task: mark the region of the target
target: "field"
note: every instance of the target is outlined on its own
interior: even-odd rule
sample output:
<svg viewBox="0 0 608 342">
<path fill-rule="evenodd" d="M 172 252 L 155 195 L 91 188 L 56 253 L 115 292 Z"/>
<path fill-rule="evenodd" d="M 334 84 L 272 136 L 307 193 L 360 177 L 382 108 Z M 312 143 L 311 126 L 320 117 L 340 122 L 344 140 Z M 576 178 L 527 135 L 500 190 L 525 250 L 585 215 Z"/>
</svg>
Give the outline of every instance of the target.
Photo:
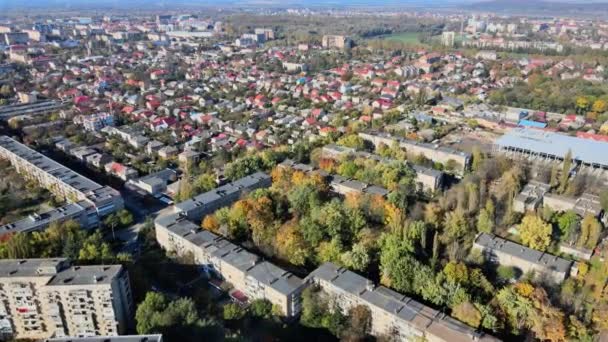
<svg viewBox="0 0 608 342">
<path fill-rule="evenodd" d="M 389 35 L 383 37 L 384 39 L 396 41 L 407 44 L 420 44 L 419 37 L 419 33 L 417 32 L 402 32 L 400 33 L 396 33 Z"/>
</svg>

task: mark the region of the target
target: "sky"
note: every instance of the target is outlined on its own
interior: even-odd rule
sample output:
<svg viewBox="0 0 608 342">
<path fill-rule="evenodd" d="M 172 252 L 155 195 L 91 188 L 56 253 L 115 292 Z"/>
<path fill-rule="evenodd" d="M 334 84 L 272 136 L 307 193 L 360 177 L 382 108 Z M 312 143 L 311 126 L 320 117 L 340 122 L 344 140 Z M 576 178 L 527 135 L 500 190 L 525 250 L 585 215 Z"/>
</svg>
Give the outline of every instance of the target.
<svg viewBox="0 0 608 342">
<path fill-rule="evenodd" d="M 354 5 L 359 6 L 363 5 L 378 6 L 414 5 L 419 6 L 430 5 L 428 6 L 469 4 L 493 0 L 0 0 L 0 8 L 15 7 L 77 7 L 81 5 L 89 6 L 93 5 L 112 6 L 123 6 L 133 4 L 143 4 L 160 5 L 163 7 L 168 7 L 173 3 L 193 5 L 203 5 L 207 4 L 218 5 L 245 5 L 288 6 L 343 6 Z M 583 4 L 600 3 L 608 3 L 608 0 L 546 0 L 552 2 Z"/>
</svg>

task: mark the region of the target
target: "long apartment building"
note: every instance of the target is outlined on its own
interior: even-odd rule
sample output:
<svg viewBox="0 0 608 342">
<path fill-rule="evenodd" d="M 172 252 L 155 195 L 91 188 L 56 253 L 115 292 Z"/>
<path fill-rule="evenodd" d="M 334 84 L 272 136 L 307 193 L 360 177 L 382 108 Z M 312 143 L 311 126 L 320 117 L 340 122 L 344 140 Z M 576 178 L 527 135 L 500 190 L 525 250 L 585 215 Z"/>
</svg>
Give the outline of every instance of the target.
<svg viewBox="0 0 608 342">
<path fill-rule="evenodd" d="M 83 227 L 87 227 L 88 223 L 86 213 L 87 203 L 69 203 L 69 204 L 40 213 L 31 214 L 20 220 L 0 226 L 0 238 L 6 234 L 23 233 L 42 230 L 47 228 L 51 224 L 56 222 L 61 223 L 71 220 L 78 222 Z"/>
<path fill-rule="evenodd" d="M 56 101 L 38 101 L 40 102 L 18 104 L 3 106 L 0 109 L 0 119 L 6 120 L 16 116 L 23 115 L 40 115 L 47 114 L 61 110 L 65 106 L 63 103 Z"/>
<path fill-rule="evenodd" d="M 292 317 L 300 313 L 300 294 L 303 284 L 301 279 L 269 262 L 263 260 L 242 248 L 215 234 L 202 229 L 191 221 L 199 221 L 206 215 L 211 214 L 220 208 L 230 205 L 238 200 L 244 192 L 271 186 L 271 179 L 266 173 L 258 172 L 222 186 L 176 205 L 166 215 L 162 215 L 155 220 L 155 229 L 157 241 L 165 250 L 174 252 L 181 256 L 188 255 L 192 256 L 197 264 L 203 265 L 218 276 L 232 285 L 236 291 L 242 292 L 245 299 L 266 299 L 281 308 L 282 313 L 287 317 Z"/>
<path fill-rule="evenodd" d="M 332 175 L 322 170 L 316 168 L 310 165 L 298 163 L 289 159 L 284 160 L 278 167 L 300 171 L 306 173 L 316 172 L 327 179 L 330 187 L 333 192 L 342 195 L 346 195 L 352 193 L 374 195 L 385 197 L 389 194 L 388 190 L 382 187 L 351 179 L 346 178 L 338 175 Z"/>
<path fill-rule="evenodd" d="M 70 266 L 68 260 L 61 258 L 53 259 L 14 259 L 0 260 L 0 320 L 1 336 L 22 339 L 40 339 L 71 336 L 81 337 L 103 335 L 113 336 L 125 332 L 130 323 L 133 312 L 133 303 L 127 271 L 120 265 L 92 266 Z"/>
<path fill-rule="evenodd" d="M 290 273 L 246 250 L 211 232 L 202 229 L 197 225 L 177 213 L 158 218 L 155 222 L 155 229 L 157 241 L 165 250 L 173 252 L 180 256 L 188 255 L 194 258 L 195 262 L 211 271 L 217 276 L 232 285 L 239 294 L 235 296 L 245 301 L 257 299 L 266 299 L 280 308 L 283 315 L 290 318 L 300 313 L 300 294 L 303 288 L 303 280 Z"/>
<path fill-rule="evenodd" d="M 524 273 L 531 272 L 535 272 L 537 276 L 547 276 L 556 283 L 560 283 L 568 277 L 573 266 L 573 262 L 551 254 L 533 249 L 527 247 L 491 234 L 483 233 L 479 233 L 474 242 L 473 248 L 481 251 L 484 256 L 491 262 L 506 266 L 511 266 L 516 267 Z"/>
<path fill-rule="evenodd" d="M 382 157 L 376 154 L 366 152 L 338 145 L 331 144 L 323 147 L 322 150 L 322 154 L 323 158 L 338 160 L 340 160 L 346 157 L 361 158 L 372 159 L 384 163 L 400 162 L 396 160 Z M 440 171 L 425 167 L 409 163 L 408 164 L 416 172 L 416 183 L 421 190 L 430 191 L 432 192 L 441 189 L 444 174 Z"/>
<path fill-rule="evenodd" d="M 99 221 L 99 217 L 103 217 L 123 208 L 124 204 L 122 197 L 118 191 L 110 187 L 101 185 L 87 178 L 7 136 L 0 136 L 0 158 L 9 160 L 19 173 L 30 179 L 36 180 L 41 186 L 46 188 L 58 196 L 66 199 L 71 202 L 76 202 L 87 207 L 86 226 L 95 226 Z"/>
<path fill-rule="evenodd" d="M 209 191 L 177 204 L 173 208 L 173 213 L 180 213 L 189 219 L 195 221 L 202 220 L 203 217 L 214 212 L 218 209 L 230 205 L 238 200 L 243 193 L 252 191 L 259 188 L 265 188 L 270 186 L 272 181 L 270 176 L 262 172 L 257 172 L 253 174 L 242 178 Z"/>
<path fill-rule="evenodd" d="M 461 322 L 445 314 L 394 291 L 382 286 L 375 286 L 372 281 L 344 268 L 328 262 L 323 264 L 306 277 L 305 281 L 310 284 L 316 284 L 329 298 L 331 303 L 337 305 L 345 314 L 352 308 L 360 305 L 368 308 L 371 314 L 371 334 L 377 336 L 396 336 L 399 341 L 421 340 L 433 342 L 466 342 L 471 341 L 490 342 L 499 341 L 497 338 L 476 330 Z"/>
<path fill-rule="evenodd" d="M 445 165 L 452 161 L 457 163 L 456 172 L 462 174 L 469 168 L 471 161 L 471 154 L 467 152 L 457 150 L 449 147 L 441 146 L 436 144 L 424 143 L 402 138 L 396 137 L 384 132 L 361 132 L 357 135 L 365 140 L 370 141 L 376 148 L 382 144 L 390 147 L 394 142 L 398 143 L 400 147 L 404 149 L 409 153 L 417 155 L 421 154 L 432 161 L 441 163 Z"/>
</svg>

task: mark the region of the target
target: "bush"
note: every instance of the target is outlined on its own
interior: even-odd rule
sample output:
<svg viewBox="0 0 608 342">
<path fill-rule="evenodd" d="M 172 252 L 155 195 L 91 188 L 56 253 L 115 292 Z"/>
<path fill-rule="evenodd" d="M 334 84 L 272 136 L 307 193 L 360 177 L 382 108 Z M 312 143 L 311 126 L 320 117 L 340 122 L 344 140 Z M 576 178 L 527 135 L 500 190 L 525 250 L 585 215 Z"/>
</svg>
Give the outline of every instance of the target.
<svg viewBox="0 0 608 342">
<path fill-rule="evenodd" d="M 517 276 L 517 272 L 515 268 L 510 266 L 499 266 L 497 270 L 497 274 L 499 279 L 506 282 L 509 281 Z"/>
<path fill-rule="evenodd" d="M 242 319 L 245 315 L 245 310 L 239 305 L 235 303 L 228 303 L 230 304 L 225 305 L 223 309 L 223 318 L 226 320 L 238 320 Z"/>
</svg>

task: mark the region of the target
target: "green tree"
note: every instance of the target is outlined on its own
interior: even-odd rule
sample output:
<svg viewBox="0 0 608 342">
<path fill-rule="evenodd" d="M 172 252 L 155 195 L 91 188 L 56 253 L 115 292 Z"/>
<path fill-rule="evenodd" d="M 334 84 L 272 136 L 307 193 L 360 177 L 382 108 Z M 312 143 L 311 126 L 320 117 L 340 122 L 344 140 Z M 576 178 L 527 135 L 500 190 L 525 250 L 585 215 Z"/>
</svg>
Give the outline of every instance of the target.
<svg viewBox="0 0 608 342">
<path fill-rule="evenodd" d="M 271 302 L 265 299 L 257 299 L 252 301 L 249 307 L 249 312 L 253 317 L 266 319 L 270 319 L 272 316 L 273 306 Z"/>
<path fill-rule="evenodd" d="M 583 247 L 588 249 L 592 249 L 596 246 L 598 241 L 601 234 L 602 226 L 593 215 L 587 214 L 581 223 L 581 232 L 578 239 L 577 244 L 578 247 Z"/>
<path fill-rule="evenodd" d="M 545 251 L 551 242 L 551 237 L 552 229 L 550 224 L 546 223 L 538 216 L 530 214 L 523 218 L 522 222 L 519 227 L 519 231 L 523 244 L 531 248 L 541 251 Z"/>
<path fill-rule="evenodd" d="M 223 318 L 226 320 L 239 320 L 243 318 L 245 316 L 246 312 L 241 306 L 235 303 L 229 303 L 224 306 L 223 311 Z"/>
<path fill-rule="evenodd" d="M 344 265 L 349 268 L 358 271 L 365 271 L 370 263 L 370 259 L 369 252 L 366 246 L 362 243 L 358 243 L 353 246 L 352 251 L 342 254 L 341 259 Z"/>
<path fill-rule="evenodd" d="M 497 268 L 497 274 L 499 279 L 504 282 L 507 282 L 515 278 L 517 274 L 515 268 L 511 266 L 504 266 L 502 265 Z"/>
<path fill-rule="evenodd" d="M 560 239 L 563 241 L 569 241 L 577 230 L 580 220 L 577 214 L 574 211 L 570 210 L 561 214 L 558 219 L 558 225 L 560 232 Z"/>
<path fill-rule="evenodd" d="M 365 145 L 365 141 L 360 137 L 356 134 L 350 134 L 340 138 L 337 142 L 337 144 L 351 148 L 355 149 L 360 150 L 364 149 Z"/>
<path fill-rule="evenodd" d="M 180 341 L 197 341 L 200 335 L 205 333 L 204 329 L 212 326 L 212 322 L 201 320 L 194 301 L 188 298 L 182 298 L 170 301 L 163 294 L 155 292 L 148 292 L 143 302 L 139 304 L 136 312 L 137 330 L 138 334 L 149 334 L 160 333 L 169 340 Z"/>
<path fill-rule="evenodd" d="M 560 184 L 558 192 L 563 193 L 567 190 L 568 186 L 568 182 L 570 175 L 570 169 L 572 165 L 572 153 L 569 149 L 564 158 L 560 180 Z"/>
</svg>

